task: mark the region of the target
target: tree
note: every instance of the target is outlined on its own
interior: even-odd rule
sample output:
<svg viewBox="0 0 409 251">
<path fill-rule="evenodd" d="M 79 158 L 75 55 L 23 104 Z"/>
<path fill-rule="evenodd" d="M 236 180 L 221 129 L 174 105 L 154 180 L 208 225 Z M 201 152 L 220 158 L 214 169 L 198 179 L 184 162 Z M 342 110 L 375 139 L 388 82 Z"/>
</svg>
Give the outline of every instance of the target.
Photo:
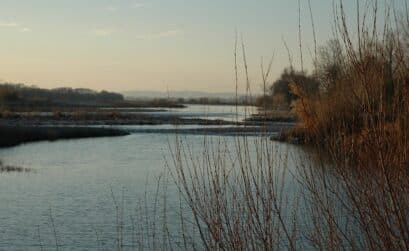
<svg viewBox="0 0 409 251">
<path fill-rule="evenodd" d="M 270 95 L 273 97 L 280 97 L 288 106 L 291 105 L 292 101 L 296 100 L 298 97 L 291 92 L 290 87 L 290 83 L 293 83 L 299 86 L 303 91 L 305 93 L 310 96 L 316 95 L 319 91 L 320 82 L 311 76 L 309 76 L 304 72 L 297 72 L 293 70 L 289 69 L 285 69 L 278 80 L 275 81 L 270 87 Z"/>
<path fill-rule="evenodd" d="M 326 45 L 320 48 L 318 58 L 316 63 L 315 61 L 315 69 L 314 74 L 321 84 L 321 89 L 325 92 L 329 92 L 333 89 L 335 85 L 337 80 L 342 76 L 343 70 L 345 67 L 345 56 L 341 46 L 340 41 L 336 40 L 329 40 Z"/>
<path fill-rule="evenodd" d="M 4 86 L 0 86 L 0 102 L 10 102 L 18 100 L 18 95 L 15 89 L 11 86 L 7 85 L 2 85 Z"/>
</svg>

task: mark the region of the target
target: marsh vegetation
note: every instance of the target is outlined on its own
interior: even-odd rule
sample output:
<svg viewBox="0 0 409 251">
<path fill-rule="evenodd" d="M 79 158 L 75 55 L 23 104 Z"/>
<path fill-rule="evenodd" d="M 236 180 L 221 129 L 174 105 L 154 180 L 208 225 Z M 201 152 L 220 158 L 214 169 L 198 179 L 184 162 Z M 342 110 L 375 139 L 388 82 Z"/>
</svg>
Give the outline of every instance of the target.
<svg viewBox="0 0 409 251">
<path fill-rule="evenodd" d="M 81 236 L 88 246 L 90 239 L 95 239 L 95 244 L 87 247 L 96 249 L 139 250 L 324 250 L 409 250 L 409 54 L 409 10 L 400 11 L 389 1 L 385 2 L 384 10 L 380 11 L 378 0 L 366 1 L 364 11 L 358 0 L 355 27 L 349 24 L 343 1 L 334 1 L 334 38 L 323 47 L 319 47 L 314 35 L 313 71 L 308 75 L 302 63 L 298 71 L 293 64 L 268 88 L 270 67 L 262 70 L 265 94 L 257 102 L 262 109 L 259 119 L 264 120 L 269 113 L 273 120 L 281 117 L 297 123 L 283 134 L 288 141 L 295 138 L 301 146 L 273 142 L 267 137 L 240 136 L 236 137 L 194 136 L 182 137 L 176 133 L 171 139 L 156 135 L 132 135 L 123 142 L 107 141 L 116 151 L 103 147 L 104 140 L 97 144 L 83 141 L 80 149 L 70 148 L 75 156 L 88 150 L 102 175 L 96 181 L 83 174 L 85 168 L 73 174 L 71 182 L 78 184 L 93 182 L 98 185 L 87 189 L 103 198 L 106 206 L 108 197 L 112 207 L 106 212 L 94 205 L 95 213 L 103 218 L 109 215 L 111 221 L 100 224 L 112 228 L 108 234 L 95 231 L 95 236 Z M 110 196 L 100 190 L 101 186 L 107 184 L 105 175 L 113 175 L 121 186 L 123 181 L 142 194 L 140 198 L 128 197 L 124 190 L 119 197 L 116 190 L 111 187 Z M 235 56 L 236 82 L 238 74 L 237 59 L 241 56 L 247 92 L 251 84 L 248 76 L 244 42 L 240 46 L 236 40 Z M 59 225 L 52 220 L 52 232 L 46 246 L 64 247 L 64 234 L 59 235 Z M 156 178 L 153 183 L 134 171 L 142 166 L 156 167 Z M 90 198 L 81 190 L 69 183 L 63 183 L 85 201 Z M 159 149 L 165 141 L 168 146 L 158 169 Z M 44 154 L 49 154 L 47 146 L 39 145 Z M 312 25 L 314 31 L 314 16 L 309 3 Z M 303 42 L 300 35 L 299 42 L 301 59 Z M 89 216 L 87 210 L 82 210 L 81 216 Z M 60 149 L 69 149 L 62 142 Z M 45 243 L 39 237 L 40 247 Z M 93 153 L 90 148 L 99 149 Z"/>
<path fill-rule="evenodd" d="M 409 246 L 408 176 L 409 160 L 409 114 L 408 9 L 403 13 L 387 0 L 384 17 L 380 14 L 378 1 L 367 1 L 364 11 L 357 0 L 356 28 L 349 26 L 343 2 L 334 3 L 334 39 L 315 53 L 313 74 L 309 75 L 302 70 L 298 73 L 292 65 L 271 88 L 271 96 L 265 95 L 259 104 L 265 107 L 269 104 L 277 110 L 286 107 L 298 118 L 298 125 L 288 133 L 288 138 L 295 137 L 315 149 L 311 155 L 314 161 L 292 167 L 282 161 L 277 164 L 277 159 L 272 159 L 274 148 L 262 140 L 255 144 L 255 156 L 250 156 L 248 139 L 238 140 L 233 150 L 218 144 L 219 148 L 205 150 L 200 160 L 193 158 L 191 152 L 178 144 L 173 156 L 176 183 L 191 211 L 191 215 L 204 249 L 237 250 L 292 250 L 310 248 L 321 250 L 351 249 L 356 250 L 407 250 Z M 289 182 L 297 182 L 301 189 L 296 191 L 285 189 Z"/>
</svg>

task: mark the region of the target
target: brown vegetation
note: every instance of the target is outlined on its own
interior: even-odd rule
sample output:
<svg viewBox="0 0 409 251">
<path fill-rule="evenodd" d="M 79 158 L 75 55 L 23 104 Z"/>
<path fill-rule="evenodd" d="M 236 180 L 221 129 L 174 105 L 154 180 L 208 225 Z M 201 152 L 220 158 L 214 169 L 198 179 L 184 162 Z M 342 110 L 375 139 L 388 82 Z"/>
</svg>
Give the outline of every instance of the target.
<svg viewBox="0 0 409 251">
<path fill-rule="evenodd" d="M 27 168 L 26 168 L 15 166 L 4 165 L 2 161 L 0 159 L 0 174 L 3 173 L 9 173 L 13 172 L 18 173 L 24 173 L 31 172 L 34 170 Z"/>
<path fill-rule="evenodd" d="M 288 156 L 278 155 L 276 148 L 262 140 L 255 143 L 255 153 L 251 152 L 248 139 L 238 140 L 233 148 L 229 147 L 222 141 L 216 143 L 216 147 L 207 146 L 200 157 L 195 156 L 190 149 L 178 141 L 173 152 L 174 175 L 180 191 L 190 210 L 197 240 L 206 250 L 272 250 L 312 248 L 322 250 L 409 250 L 409 54 L 409 12 L 401 22 L 400 15 L 390 2 L 386 1 L 384 24 L 379 28 L 378 1 L 366 2 L 366 10 L 362 14 L 357 0 L 357 29 L 349 29 L 342 0 L 334 4 L 336 39 L 332 41 L 317 55 L 316 68 L 311 77 L 320 84 L 315 92 L 306 91 L 300 79 L 290 77 L 291 98 L 293 110 L 300 121 L 292 134 L 316 147 L 310 157 L 313 162 L 304 161 L 296 166 L 296 172 L 287 170 Z M 291 180 L 286 175 L 295 179 L 302 189 L 298 192 L 285 189 Z"/>
<path fill-rule="evenodd" d="M 395 163 L 389 161 L 388 165 L 394 166 L 407 163 L 406 154 L 409 150 L 408 138 L 409 126 L 409 56 L 407 52 L 409 37 L 404 35 L 408 32 L 409 23 L 396 23 L 396 27 L 388 23 L 382 34 L 378 34 L 377 28 L 368 20 L 361 23 L 359 27 L 359 40 L 355 46 L 350 35 L 351 31 L 346 26 L 345 14 L 341 12 L 338 21 L 339 41 L 332 41 L 318 60 L 314 77 L 320 80 L 320 92 L 313 95 L 304 91 L 295 78 L 290 86 L 293 93 L 297 98 L 293 103 L 294 111 L 301 121 L 297 128 L 298 132 L 302 133 L 307 141 L 323 143 L 334 153 L 351 154 L 358 158 L 370 158 L 361 160 L 368 165 L 367 160 L 375 166 L 379 166 L 378 157 L 384 155 L 388 152 L 394 156 L 406 158 Z M 329 59 L 328 55 L 338 55 Z M 343 10 L 341 2 L 339 10 Z M 376 12 L 367 14 L 378 15 Z"/>
<path fill-rule="evenodd" d="M 338 40 L 332 41 L 325 49 L 318 60 L 315 76 L 321 82 L 320 91 L 317 95 L 310 95 L 302 90 L 295 79 L 290 88 L 298 98 L 293 104 L 294 110 L 301 121 L 295 130 L 295 134 L 309 142 L 318 146 L 322 154 L 329 154 L 338 183 L 342 188 L 342 193 L 333 190 L 323 178 L 306 173 L 306 184 L 313 195 L 314 214 L 317 220 L 317 235 L 314 243 L 317 248 L 344 246 L 346 241 L 350 247 L 357 248 L 361 245 L 372 250 L 407 250 L 409 246 L 409 195 L 409 75 L 408 34 L 409 29 L 408 14 L 401 20 L 400 13 L 386 2 L 387 6 L 384 29 L 377 28 L 378 2 L 371 1 L 370 8 L 360 15 L 358 6 L 358 30 L 356 43 L 352 37 L 353 32 L 348 28 L 342 1 L 340 1 L 337 11 L 336 22 Z M 355 219 L 359 226 L 355 230 L 362 239 L 360 240 L 346 228 L 337 225 L 334 217 L 340 208 L 347 210 Z M 327 190 L 327 194 L 318 193 Z"/>
</svg>

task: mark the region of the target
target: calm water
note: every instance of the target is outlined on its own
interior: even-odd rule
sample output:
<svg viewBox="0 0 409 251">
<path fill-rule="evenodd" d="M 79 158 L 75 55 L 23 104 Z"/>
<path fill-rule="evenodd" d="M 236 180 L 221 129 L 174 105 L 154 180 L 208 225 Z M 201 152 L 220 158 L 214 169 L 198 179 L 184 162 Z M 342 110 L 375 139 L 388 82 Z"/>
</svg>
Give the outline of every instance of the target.
<svg viewBox="0 0 409 251">
<path fill-rule="evenodd" d="M 151 115 L 161 116 L 162 115 L 177 115 L 183 118 L 198 118 L 214 120 L 221 119 L 219 120 L 234 121 L 241 121 L 252 114 L 257 113 L 257 108 L 253 106 L 243 106 L 221 105 L 208 105 L 210 106 L 202 105 L 189 105 L 185 108 L 175 108 L 169 109 L 165 112 L 145 112 Z"/>
<path fill-rule="evenodd" d="M 107 250 L 114 248 L 116 235 L 116 213 L 112 191 L 116 200 L 124 204 L 124 221 L 129 222 L 132 216 L 138 218 L 136 210 L 145 192 L 151 194 L 155 191 L 156 183 L 155 179 L 166 171 L 164 159 L 170 159 L 168 145 L 172 145 L 177 135 L 157 134 L 144 134 L 138 133 L 123 137 L 73 140 L 35 143 L 0 150 L 0 158 L 5 164 L 31 168 L 34 172 L 26 173 L 4 173 L 0 175 L 0 250 L 39 250 L 43 247 L 55 248 L 54 236 L 57 235 L 58 245 L 64 250 L 83 250 L 96 249 L 101 246 Z M 203 136 L 187 135 L 184 140 L 190 144 L 198 153 L 202 151 Z M 173 211 L 178 205 L 178 196 L 170 184 L 168 189 L 170 217 L 177 213 Z M 278 153 L 297 152 L 296 147 L 284 144 L 271 142 L 277 145 Z M 128 225 L 125 230 L 125 245 L 131 245 L 131 231 Z M 207 137 L 216 140 L 223 139 L 228 145 L 234 143 L 235 137 L 214 137 Z"/>
</svg>

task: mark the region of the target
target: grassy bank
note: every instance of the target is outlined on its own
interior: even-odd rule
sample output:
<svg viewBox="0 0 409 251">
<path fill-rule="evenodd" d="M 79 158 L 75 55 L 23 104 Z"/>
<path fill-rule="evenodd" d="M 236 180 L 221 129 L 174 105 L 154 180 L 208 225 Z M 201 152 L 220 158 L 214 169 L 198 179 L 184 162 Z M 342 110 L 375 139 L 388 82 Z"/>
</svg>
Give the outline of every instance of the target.
<svg viewBox="0 0 409 251">
<path fill-rule="evenodd" d="M 124 136 L 130 134 L 125 131 L 115 129 L 103 128 L 74 127 L 55 127 L 13 126 L 0 126 L 0 147 L 6 147 L 15 146 L 24 143 L 39 141 L 52 141 L 62 139 L 77 139 L 81 138 L 104 137 Z"/>
</svg>

